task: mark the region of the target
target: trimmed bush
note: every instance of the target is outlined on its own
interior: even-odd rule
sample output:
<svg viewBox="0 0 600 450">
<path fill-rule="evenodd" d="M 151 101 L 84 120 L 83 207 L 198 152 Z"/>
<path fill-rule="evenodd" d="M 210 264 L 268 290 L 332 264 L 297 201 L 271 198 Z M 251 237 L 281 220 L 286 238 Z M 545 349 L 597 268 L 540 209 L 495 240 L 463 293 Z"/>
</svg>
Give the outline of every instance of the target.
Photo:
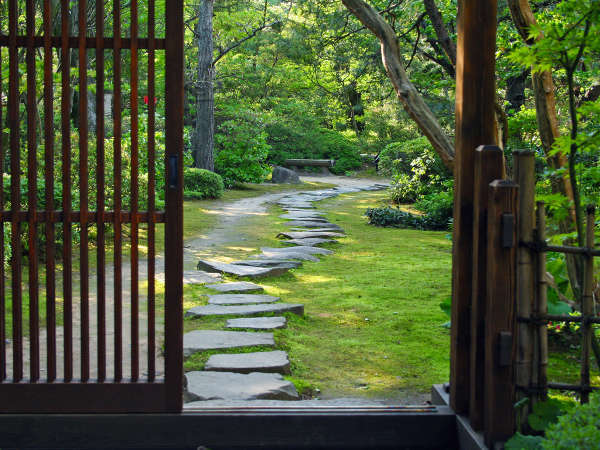
<svg viewBox="0 0 600 450">
<path fill-rule="evenodd" d="M 435 220 L 425 215 L 422 216 L 413 214 L 399 209 L 388 207 L 382 208 L 369 208 L 365 213 L 369 220 L 369 224 L 385 227 L 412 228 L 423 230 L 443 230 L 447 229 L 447 224 L 441 225 Z"/>
<path fill-rule="evenodd" d="M 214 199 L 219 198 L 224 194 L 224 184 L 221 176 L 213 172 L 204 169 L 194 168 L 184 168 L 184 197 L 187 199 L 192 199 L 197 200 L 210 198 Z"/>
<path fill-rule="evenodd" d="M 425 214 L 428 219 L 430 227 L 431 225 L 435 229 L 448 229 L 453 217 L 453 205 L 454 201 L 453 194 L 453 190 L 451 186 L 447 186 L 449 189 L 426 195 L 414 204 L 414 207 Z"/>
</svg>

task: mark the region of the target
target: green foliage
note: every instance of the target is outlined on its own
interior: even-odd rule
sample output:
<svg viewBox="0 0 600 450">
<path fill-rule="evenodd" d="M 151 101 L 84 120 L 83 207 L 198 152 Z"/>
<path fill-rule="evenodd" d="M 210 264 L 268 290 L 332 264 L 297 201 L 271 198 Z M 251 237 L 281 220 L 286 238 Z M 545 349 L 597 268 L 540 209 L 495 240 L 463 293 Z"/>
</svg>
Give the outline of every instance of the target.
<svg viewBox="0 0 600 450">
<path fill-rule="evenodd" d="M 423 215 L 424 216 L 413 214 L 396 208 L 385 207 L 381 208 L 368 208 L 365 213 L 369 220 L 369 224 L 385 227 L 412 228 L 423 230 L 443 230 L 447 228 L 447 223 L 442 225 L 433 218 Z"/>
<path fill-rule="evenodd" d="M 219 133 L 215 135 L 216 150 L 215 165 L 215 170 L 221 175 L 226 186 L 231 187 L 236 183 L 245 182 L 260 183 L 267 177 L 269 170 L 266 160 L 270 147 L 267 141 L 267 133 L 259 128 L 259 121 L 244 120 L 237 118 L 225 122 L 219 126 Z"/>
<path fill-rule="evenodd" d="M 391 201 L 397 204 L 412 203 L 422 198 L 426 195 L 437 192 L 444 189 L 444 182 L 452 177 L 425 137 L 421 137 L 404 143 L 395 143 L 388 146 L 383 158 L 383 170 L 394 174 L 390 194 Z M 380 165 L 382 161 L 380 156 Z"/>
<path fill-rule="evenodd" d="M 199 200 L 204 199 L 214 199 L 222 197 L 224 190 L 224 184 L 221 176 L 213 172 L 207 170 L 195 168 L 186 168 L 184 171 L 184 198 L 187 199 Z"/>
<path fill-rule="evenodd" d="M 524 435 L 520 433 L 516 433 L 504 446 L 505 450 L 542 450 L 542 445 L 543 437 L 540 436 Z"/>
<path fill-rule="evenodd" d="M 551 398 L 544 402 L 539 402 L 534 404 L 532 413 L 528 417 L 528 422 L 533 431 L 543 432 L 551 425 L 557 422 L 560 416 L 564 414 L 572 408 L 571 404 L 556 398 Z"/>
<path fill-rule="evenodd" d="M 453 205 L 454 201 L 453 190 L 451 184 L 447 182 L 446 185 L 447 189 L 432 193 L 426 195 L 415 203 L 413 206 L 417 209 L 425 214 L 431 224 L 435 224 L 436 229 L 447 229 L 453 217 Z"/>
<path fill-rule="evenodd" d="M 569 412 L 559 417 L 557 422 L 550 425 L 546 431 L 546 436 L 542 443 L 542 448 L 546 450 L 596 449 L 600 440 L 600 396 L 597 394 L 592 394 L 589 403 L 584 405 L 578 405 Z"/>
<path fill-rule="evenodd" d="M 572 308 L 560 298 L 566 295 L 569 287 L 569 281 L 567 273 L 566 262 L 563 254 L 549 253 L 547 259 L 547 263 L 546 267 L 548 272 L 552 275 L 555 283 L 550 284 L 548 291 L 548 313 L 555 315 L 568 314 L 572 312 Z"/>
</svg>

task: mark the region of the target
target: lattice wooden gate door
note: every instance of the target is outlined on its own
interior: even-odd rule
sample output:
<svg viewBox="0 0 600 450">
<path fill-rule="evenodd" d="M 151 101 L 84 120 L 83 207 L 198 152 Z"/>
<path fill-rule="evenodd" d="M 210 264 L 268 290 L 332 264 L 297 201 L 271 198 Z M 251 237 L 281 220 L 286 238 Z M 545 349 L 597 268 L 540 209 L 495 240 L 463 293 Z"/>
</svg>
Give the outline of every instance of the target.
<svg viewBox="0 0 600 450">
<path fill-rule="evenodd" d="M 183 0 L 1 0 L 0 5 L 0 171 L 3 190 L 0 196 L 0 412 L 154 412 L 182 410 L 182 220 Z"/>
</svg>

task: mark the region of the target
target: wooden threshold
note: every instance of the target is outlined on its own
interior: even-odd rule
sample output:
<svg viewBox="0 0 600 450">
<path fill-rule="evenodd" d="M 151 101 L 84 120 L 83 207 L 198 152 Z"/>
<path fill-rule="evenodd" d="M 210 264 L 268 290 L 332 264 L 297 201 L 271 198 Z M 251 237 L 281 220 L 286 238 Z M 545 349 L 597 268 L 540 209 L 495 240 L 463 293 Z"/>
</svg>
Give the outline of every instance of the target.
<svg viewBox="0 0 600 450">
<path fill-rule="evenodd" d="M 446 406 L 390 407 L 291 407 L 287 408 L 246 407 L 242 408 L 219 408 L 188 410 L 180 414 L 126 414 L 44 415 L 36 414 L 0 416 L 0 448 L 14 448 L 27 449 L 44 448 L 137 449 L 166 448 L 195 449 L 202 446 L 210 448 L 346 448 L 453 449 L 458 448 L 456 415 Z"/>
</svg>

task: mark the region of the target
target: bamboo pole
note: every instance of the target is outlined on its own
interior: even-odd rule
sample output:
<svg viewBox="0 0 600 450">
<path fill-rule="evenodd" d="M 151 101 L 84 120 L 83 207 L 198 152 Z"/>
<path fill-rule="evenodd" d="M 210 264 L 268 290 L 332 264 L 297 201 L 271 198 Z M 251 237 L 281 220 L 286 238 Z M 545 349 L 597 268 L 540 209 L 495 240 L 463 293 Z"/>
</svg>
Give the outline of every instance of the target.
<svg viewBox="0 0 600 450">
<path fill-rule="evenodd" d="M 535 162 L 534 153 L 529 151 L 517 151 L 513 153 L 514 173 L 514 178 L 519 186 L 519 200 L 517 241 L 532 242 L 535 224 L 534 209 L 535 201 Z M 532 250 L 524 246 L 519 246 L 517 252 L 517 292 L 516 313 L 518 318 L 530 319 L 535 299 L 535 273 L 533 264 L 534 258 Z M 530 386 L 532 373 L 532 362 L 534 338 L 534 328 L 530 322 L 519 322 L 517 328 L 517 350 L 515 364 L 515 378 L 517 391 L 516 396 L 517 400 L 528 396 L 528 390 Z M 520 417 L 525 421 L 527 417 L 528 407 Z"/>
<path fill-rule="evenodd" d="M 537 331 L 535 335 L 534 356 L 534 362 L 532 376 L 531 380 L 538 393 L 537 400 L 542 401 L 547 398 L 547 372 L 548 356 L 547 323 L 538 320 Z M 545 252 L 537 252 L 537 288 L 535 306 L 533 316 L 537 319 L 547 314 L 547 291 L 546 268 L 546 256 Z M 544 243 L 546 239 L 545 225 L 546 227 L 545 206 L 544 202 L 537 202 L 537 240 Z"/>
<path fill-rule="evenodd" d="M 585 256 L 584 269 L 584 278 L 582 302 L 582 321 L 581 328 L 582 332 L 581 379 L 582 390 L 581 395 L 581 402 L 585 403 L 589 402 L 590 372 L 590 352 L 592 344 L 592 339 L 593 329 L 592 325 L 588 320 L 594 314 L 593 295 L 594 259 L 592 255 Z M 588 204 L 587 211 L 586 248 L 592 248 L 594 245 L 595 207 Z"/>
</svg>

